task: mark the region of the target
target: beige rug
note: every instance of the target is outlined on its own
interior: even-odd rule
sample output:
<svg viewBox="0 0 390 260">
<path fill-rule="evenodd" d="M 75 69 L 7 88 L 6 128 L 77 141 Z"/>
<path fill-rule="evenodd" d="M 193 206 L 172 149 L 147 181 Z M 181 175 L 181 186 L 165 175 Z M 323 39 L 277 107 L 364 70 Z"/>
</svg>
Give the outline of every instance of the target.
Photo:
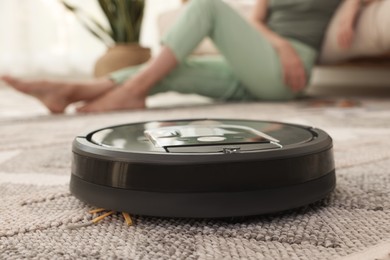
<svg viewBox="0 0 390 260">
<path fill-rule="evenodd" d="M 41 111 L 34 115 L 28 112 L 10 115 L 5 107 L 0 107 L 4 115 L 0 121 L 0 259 L 209 259 L 335 259 L 345 257 L 349 259 L 384 259 L 390 248 L 390 209 L 390 100 L 373 100 L 365 99 L 356 107 L 342 108 L 343 102 L 310 105 L 308 101 L 280 103 L 221 104 L 92 115 L 79 115 L 47 116 Z M 317 126 L 327 131 L 334 139 L 338 183 L 335 192 L 328 198 L 312 205 L 279 214 L 229 220 L 168 219 L 137 216 L 133 216 L 135 225 L 128 228 L 120 214 L 109 217 L 98 224 L 71 230 L 67 226 L 91 221 L 91 215 L 87 212 L 94 205 L 86 205 L 71 195 L 68 190 L 70 170 L 71 143 L 76 134 L 107 125 L 148 120 L 199 118 L 224 118 L 270 119 Z"/>
</svg>

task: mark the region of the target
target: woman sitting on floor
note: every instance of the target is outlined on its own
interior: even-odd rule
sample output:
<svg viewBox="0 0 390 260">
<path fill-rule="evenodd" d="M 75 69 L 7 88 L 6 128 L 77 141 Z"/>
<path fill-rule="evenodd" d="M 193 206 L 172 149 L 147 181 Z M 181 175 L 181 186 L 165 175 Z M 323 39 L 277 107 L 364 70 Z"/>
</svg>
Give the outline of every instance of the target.
<svg viewBox="0 0 390 260">
<path fill-rule="evenodd" d="M 23 81 L 6 75 L 2 79 L 19 91 L 37 97 L 52 113 L 62 113 L 69 104 L 84 101 L 84 105 L 78 108 L 78 112 L 100 112 L 117 110 L 146 108 L 146 96 L 165 91 L 175 91 L 183 93 L 195 93 L 221 100 L 287 100 L 300 96 L 308 83 L 312 69 L 316 62 L 328 24 L 341 0 L 257 0 L 250 24 L 222 0 L 191 0 L 179 19 L 164 37 L 162 50 L 157 56 L 145 65 L 123 69 L 107 77 L 79 83 L 44 81 Z M 346 48 L 352 45 L 353 35 L 352 25 L 363 2 L 359 0 L 344 0 L 347 7 L 343 9 L 343 24 L 339 24 L 340 30 L 339 43 Z M 220 57 L 186 58 L 204 37 L 210 37 L 221 53 Z"/>
</svg>

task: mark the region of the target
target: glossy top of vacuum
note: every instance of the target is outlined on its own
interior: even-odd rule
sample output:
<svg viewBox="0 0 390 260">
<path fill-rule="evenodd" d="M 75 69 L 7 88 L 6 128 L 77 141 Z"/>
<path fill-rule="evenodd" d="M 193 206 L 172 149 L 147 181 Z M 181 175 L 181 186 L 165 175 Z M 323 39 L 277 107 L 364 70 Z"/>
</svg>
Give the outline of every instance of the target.
<svg viewBox="0 0 390 260">
<path fill-rule="evenodd" d="M 201 119 L 194 120 L 158 121 L 112 126 L 98 130 L 77 138 L 85 152 L 92 152 L 97 155 L 107 156 L 111 155 L 121 159 L 134 160 L 166 161 L 175 161 L 179 159 L 182 163 L 188 160 L 192 162 L 199 160 L 213 161 L 221 159 L 230 154 L 237 154 L 229 158 L 239 160 L 252 157 L 253 153 L 257 153 L 256 158 L 262 153 L 264 157 L 285 156 L 297 152 L 296 148 L 305 153 L 324 145 L 329 145 L 330 138 L 320 130 L 309 127 L 276 122 L 220 119 L 216 120 Z"/>
</svg>

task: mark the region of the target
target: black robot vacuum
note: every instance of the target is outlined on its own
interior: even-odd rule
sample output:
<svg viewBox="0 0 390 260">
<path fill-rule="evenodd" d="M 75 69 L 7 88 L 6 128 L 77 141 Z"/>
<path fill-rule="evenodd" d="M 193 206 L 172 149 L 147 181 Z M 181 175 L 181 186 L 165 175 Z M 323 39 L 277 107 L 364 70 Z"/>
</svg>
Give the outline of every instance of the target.
<svg viewBox="0 0 390 260">
<path fill-rule="evenodd" d="M 286 210 L 312 203 L 325 197 L 334 189 L 336 181 L 331 137 L 322 130 L 311 127 L 277 122 L 221 119 L 193 119 L 185 120 L 144 122 L 106 127 L 75 138 L 73 145 L 73 157 L 70 190 L 79 199 L 95 206 L 140 215 L 171 217 L 211 218 L 232 217 L 256 215 Z"/>
</svg>

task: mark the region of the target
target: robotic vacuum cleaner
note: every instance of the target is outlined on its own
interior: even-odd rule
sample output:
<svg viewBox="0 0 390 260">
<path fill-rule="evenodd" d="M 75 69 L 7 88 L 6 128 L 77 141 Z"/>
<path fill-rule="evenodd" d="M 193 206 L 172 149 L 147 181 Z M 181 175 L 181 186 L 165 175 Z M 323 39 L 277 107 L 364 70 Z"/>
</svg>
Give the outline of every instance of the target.
<svg viewBox="0 0 390 260">
<path fill-rule="evenodd" d="M 143 122 L 106 127 L 75 138 L 73 145 L 73 157 L 70 190 L 79 199 L 95 206 L 140 215 L 171 217 L 211 218 L 232 217 L 256 215 L 286 210 L 312 203 L 325 197 L 334 189 L 336 181 L 331 137 L 322 130 L 306 126 L 264 121 L 217 119 L 193 119 L 187 120 Z"/>
</svg>

